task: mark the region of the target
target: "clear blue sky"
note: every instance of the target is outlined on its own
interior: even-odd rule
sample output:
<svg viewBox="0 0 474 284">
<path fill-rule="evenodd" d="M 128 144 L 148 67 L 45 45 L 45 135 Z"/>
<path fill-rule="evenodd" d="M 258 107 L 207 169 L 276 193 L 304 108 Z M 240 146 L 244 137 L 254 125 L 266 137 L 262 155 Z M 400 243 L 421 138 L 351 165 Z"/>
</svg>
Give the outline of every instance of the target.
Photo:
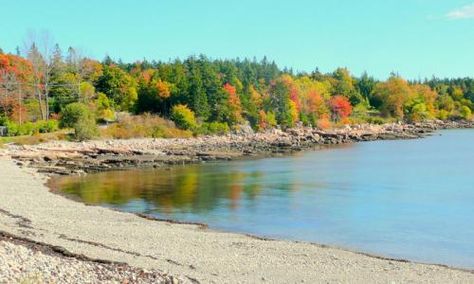
<svg viewBox="0 0 474 284">
<path fill-rule="evenodd" d="M 293 1 L 269 0 L 114 0 L 16 0 L 12 1 L 0 0 L 1 13 L 0 24 L 0 47 L 9 52 L 14 52 L 16 45 L 22 46 L 28 30 L 48 30 L 65 51 L 68 46 L 80 47 L 89 56 L 101 59 L 107 54 L 116 59 L 120 58 L 127 62 L 143 58 L 164 60 L 202 53 L 212 58 L 261 57 L 266 55 L 280 66 L 288 66 L 297 70 L 310 71 L 317 67 L 327 73 L 339 66 L 348 67 L 357 76 L 365 70 L 379 78 L 386 78 L 392 70 L 406 77 L 415 79 L 435 75 L 443 77 L 474 76 L 474 0 L 297 0 Z"/>
</svg>

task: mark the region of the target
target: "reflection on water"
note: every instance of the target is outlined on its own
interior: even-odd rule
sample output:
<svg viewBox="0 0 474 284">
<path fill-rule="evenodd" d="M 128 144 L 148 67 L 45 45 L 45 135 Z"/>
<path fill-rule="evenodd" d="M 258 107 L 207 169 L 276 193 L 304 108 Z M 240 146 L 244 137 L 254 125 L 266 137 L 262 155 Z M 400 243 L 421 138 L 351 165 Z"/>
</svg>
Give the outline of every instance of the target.
<svg viewBox="0 0 474 284">
<path fill-rule="evenodd" d="M 238 208 L 241 199 L 254 200 L 260 194 L 264 172 L 258 170 L 249 172 L 237 171 L 230 171 L 218 164 L 213 165 L 193 165 L 163 169 L 151 169 L 107 172 L 80 177 L 72 176 L 53 180 L 51 184 L 55 188 L 60 188 L 64 193 L 78 196 L 84 202 L 90 204 L 109 204 L 116 207 L 125 206 L 132 202 L 140 201 L 147 206 L 142 210 L 146 213 L 154 213 L 159 212 L 170 215 L 174 212 L 184 212 L 199 213 L 210 211 L 226 202 L 229 211 Z M 289 185 L 277 185 L 281 190 L 291 190 Z"/>
<path fill-rule="evenodd" d="M 371 142 L 299 154 L 290 157 L 184 166 L 167 169 L 155 169 L 100 173 L 81 177 L 64 177 L 53 180 L 53 186 L 87 203 L 112 207 L 126 211 L 150 214 L 160 218 L 169 218 L 185 221 L 206 223 L 214 228 L 280 238 L 311 241 L 350 248 L 395 257 L 474 268 L 474 227 L 471 222 L 474 215 L 474 189 L 471 166 L 474 155 L 474 130 L 455 130 L 421 140 Z"/>
</svg>

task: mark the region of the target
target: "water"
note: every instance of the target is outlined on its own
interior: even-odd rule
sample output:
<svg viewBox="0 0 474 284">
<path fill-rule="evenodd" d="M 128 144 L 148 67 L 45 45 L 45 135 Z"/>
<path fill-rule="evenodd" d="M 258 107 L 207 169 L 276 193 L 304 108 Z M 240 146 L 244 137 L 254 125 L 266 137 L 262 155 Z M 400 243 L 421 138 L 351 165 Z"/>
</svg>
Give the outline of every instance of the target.
<svg viewBox="0 0 474 284">
<path fill-rule="evenodd" d="M 124 211 L 146 213 L 161 218 L 207 223 L 212 228 L 278 238 L 315 242 L 392 257 L 432 263 L 439 263 L 474 269 L 474 191 L 472 165 L 474 154 L 474 130 L 447 130 L 422 140 L 384 141 L 361 143 L 278 158 L 177 167 L 169 170 L 141 170 L 99 173 L 82 177 L 64 177 L 53 181 L 64 192 L 89 203 L 116 208 Z"/>
</svg>

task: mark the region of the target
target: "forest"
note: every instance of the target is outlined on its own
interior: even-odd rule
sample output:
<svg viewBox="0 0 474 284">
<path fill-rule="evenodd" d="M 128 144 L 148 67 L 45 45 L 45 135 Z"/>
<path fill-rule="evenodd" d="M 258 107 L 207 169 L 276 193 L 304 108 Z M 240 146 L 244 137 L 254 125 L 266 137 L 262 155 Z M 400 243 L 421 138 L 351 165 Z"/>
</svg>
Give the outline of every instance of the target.
<svg viewBox="0 0 474 284">
<path fill-rule="evenodd" d="M 221 134 L 250 125 L 256 132 L 276 127 L 287 128 L 301 125 L 318 127 L 323 129 L 346 124 L 375 123 L 402 121 L 408 123 L 433 119 L 450 120 L 470 120 L 474 109 L 474 82 L 473 78 L 406 80 L 394 73 L 386 80 L 378 80 L 365 73 L 359 77 L 353 76 L 347 68 L 339 68 L 329 73 L 323 73 L 318 70 L 308 73 L 279 68 L 276 63 L 267 59 L 211 59 L 203 55 L 168 61 L 151 61 L 143 60 L 130 63 L 114 60 L 108 56 L 101 61 L 85 57 L 73 48 L 69 48 L 64 53 L 58 45 L 43 50 L 34 41 L 25 51 L 14 54 L 0 52 L 0 125 L 7 127 L 9 136 L 29 135 L 56 131 L 60 128 L 75 129 L 75 138 L 82 140 L 100 136 L 116 138 L 143 137 L 169 137 L 205 134 Z M 96 125 L 109 125 L 105 130 Z"/>
</svg>

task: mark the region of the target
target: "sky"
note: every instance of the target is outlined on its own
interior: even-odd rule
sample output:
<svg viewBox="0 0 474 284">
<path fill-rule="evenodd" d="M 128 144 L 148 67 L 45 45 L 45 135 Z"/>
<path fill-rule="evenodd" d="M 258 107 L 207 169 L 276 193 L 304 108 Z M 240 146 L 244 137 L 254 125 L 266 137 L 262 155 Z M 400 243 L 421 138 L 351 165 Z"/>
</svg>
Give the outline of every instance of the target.
<svg viewBox="0 0 474 284">
<path fill-rule="evenodd" d="M 474 77 L 474 0 L 292 0 L 129 0 L 0 0 L 0 48 L 7 52 L 14 52 L 17 46 L 23 47 L 27 34 L 47 31 L 65 51 L 70 46 L 78 48 L 86 55 L 101 60 L 106 54 L 129 63 L 145 58 L 151 60 L 166 60 L 204 54 L 211 58 L 261 58 L 265 55 L 282 67 L 292 68 L 296 71 L 312 72 L 316 67 L 323 72 L 331 72 L 338 67 L 348 67 L 356 77 L 365 71 L 380 79 L 388 77 L 393 71 L 409 79 L 421 79 L 427 77 Z"/>
</svg>

